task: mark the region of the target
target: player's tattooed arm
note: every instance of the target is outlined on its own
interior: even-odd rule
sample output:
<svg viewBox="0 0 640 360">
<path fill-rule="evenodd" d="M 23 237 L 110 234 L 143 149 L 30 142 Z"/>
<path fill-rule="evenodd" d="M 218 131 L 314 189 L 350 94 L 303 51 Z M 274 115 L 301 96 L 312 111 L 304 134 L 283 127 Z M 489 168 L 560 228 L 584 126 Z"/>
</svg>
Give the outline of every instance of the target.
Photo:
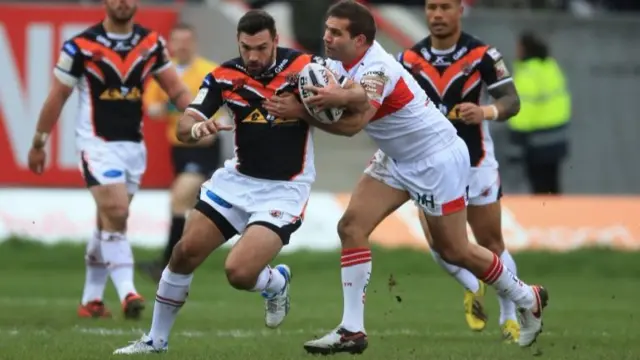
<svg viewBox="0 0 640 360">
<path fill-rule="evenodd" d="M 520 110 L 520 99 L 515 86 L 513 82 L 508 82 L 489 90 L 489 93 L 495 100 L 493 104 L 497 111 L 496 121 L 505 121 L 514 116 L 517 115 Z"/>
</svg>

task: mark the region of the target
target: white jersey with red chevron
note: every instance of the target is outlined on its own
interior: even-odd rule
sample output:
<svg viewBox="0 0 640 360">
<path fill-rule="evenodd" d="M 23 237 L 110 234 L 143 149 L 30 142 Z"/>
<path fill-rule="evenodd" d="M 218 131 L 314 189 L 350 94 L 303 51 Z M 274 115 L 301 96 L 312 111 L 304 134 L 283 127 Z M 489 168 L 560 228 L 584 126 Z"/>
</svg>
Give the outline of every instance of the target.
<svg viewBox="0 0 640 360">
<path fill-rule="evenodd" d="M 329 61 L 327 65 L 329 69 L 341 76 L 345 76 L 361 84 L 366 91 L 373 106 L 377 107 L 377 112 L 364 129 L 386 155 L 397 161 L 410 161 L 425 157 L 444 148 L 453 142 L 457 136 L 457 131 L 447 118 L 437 109 L 410 73 L 376 41 L 370 47 L 358 61 L 351 64 L 345 64 L 335 61 Z"/>
</svg>

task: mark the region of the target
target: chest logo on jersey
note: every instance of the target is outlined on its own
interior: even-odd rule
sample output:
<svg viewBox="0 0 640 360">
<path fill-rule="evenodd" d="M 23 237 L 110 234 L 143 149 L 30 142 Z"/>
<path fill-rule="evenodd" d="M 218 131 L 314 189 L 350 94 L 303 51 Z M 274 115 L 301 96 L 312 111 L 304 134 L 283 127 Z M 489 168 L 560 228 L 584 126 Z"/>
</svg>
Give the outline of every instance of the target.
<svg viewBox="0 0 640 360">
<path fill-rule="evenodd" d="M 270 124 L 273 126 L 277 125 L 292 124 L 296 124 L 300 121 L 297 119 L 286 119 L 276 118 L 271 115 L 266 116 L 258 109 L 254 109 L 250 114 L 241 121 L 242 123 L 251 124 Z"/>
<path fill-rule="evenodd" d="M 100 42 L 82 38 L 78 38 L 74 40 L 77 45 L 90 60 L 89 62 L 105 64 L 111 68 L 118 76 L 124 82 L 136 67 L 146 60 L 148 60 L 150 55 L 157 45 L 158 37 L 152 34 L 146 37 L 136 45 L 131 47 L 125 54 L 118 53 L 117 49 L 106 46 Z M 147 63 L 144 68 L 147 69 L 154 63 Z"/>
<path fill-rule="evenodd" d="M 444 70 L 439 69 L 436 61 L 430 62 L 426 60 L 421 56 L 412 51 L 407 51 L 404 58 L 405 64 L 411 68 L 414 75 L 419 75 L 432 85 L 433 89 L 438 95 L 442 99 L 452 85 L 459 79 L 472 74 L 486 52 L 487 46 L 472 49 L 458 54 L 463 48 L 456 53 L 452 59 L 458 56 L 459 58 L 450 63 Z"/>
<path fill-rule="evenodd" d="M 142 95 L 141 90 L 137 87 L 130 88 L 126 87 L 107 89 L 102 92 L 100 96 L 100 100 L 113 101 L 121 100 L 136 101 L 140 101 Z"/>
</svg>

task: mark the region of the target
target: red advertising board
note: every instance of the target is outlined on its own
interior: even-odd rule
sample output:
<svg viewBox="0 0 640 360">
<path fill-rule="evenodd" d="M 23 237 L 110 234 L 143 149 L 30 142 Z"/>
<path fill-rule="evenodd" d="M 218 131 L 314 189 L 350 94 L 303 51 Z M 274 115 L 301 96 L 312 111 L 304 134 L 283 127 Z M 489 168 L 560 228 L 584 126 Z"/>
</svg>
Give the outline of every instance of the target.
<svg viewBox="0 0 640 360">
<path fill-rule="evenodd" d="M 102 7 L 67 6 L 16 4 L 0 4 L 0 186 L 18 185 L 22 186 L 65 187 L 84 186 L 78 169 L 74 138 L 75 114 L 78 99 L 75 94 L 69 100 L 48 145 L 48 163 L 45 173 L 39 176 L 32 174 L 27 168 L 27 155 L 39 113 L 52 79 L 52 70 L 63 42 L 89 26 L 98 22 L 105 16 Z M 144 130 L 149 156 L 147 172 L 143 180 L 143 187 L 166 187 L 171 179 L 168 145 L 165 134 L 165 124 L 145 119 Z M 169 8 L 157 8 L 141 7 L 136 15 L 136 21 L 165 35 L 177 20 L 177 12 Z"/>
</svg>

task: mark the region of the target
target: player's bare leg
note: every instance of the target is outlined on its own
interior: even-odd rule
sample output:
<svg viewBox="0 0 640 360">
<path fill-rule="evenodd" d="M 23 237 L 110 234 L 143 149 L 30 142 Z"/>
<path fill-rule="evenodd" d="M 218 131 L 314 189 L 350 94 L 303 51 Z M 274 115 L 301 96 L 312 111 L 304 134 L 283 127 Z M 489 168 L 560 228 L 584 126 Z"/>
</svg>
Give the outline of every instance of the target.
<svg viewBox="0 0 640 360">
<path fill-rule="evenodd" d="M 130 345 L 116 350 L 113 354 L 133 354 L 163 352 L 168 349 L 168 339 L 180 308 L 185 304 L 195 269 L 204 262 L 211 252 L 223 244 L 226 240 L 218 228 L 207 216 L 196 210 L 191 212 L 187 220 L 182 238 L 174 248 L 172 256 L 168 265 L 163 272 L 158 287 L 153 312 L 153 317 L 150 332 L 139 340 Z"/>
<path fill-rule="evenodd" d="M 202 184 L 206 180 L 203 175 L 196 173 L 185 172 L 178 175 L 173 182 L 170 189 L 170 208 L 172 218 L 167 243 L 161 260 L 139 264 L 139 269 L 157 282 L 159 281 L 163 270 L 168 263 L 174 247 L 181 238 L 186 220 L 186 215 L 195 205 L 198 193 Z"/>
<path fill-rule="evenodd" d="M 492 286 L 502 295 L 513 301 L 520 310 L 521 315 L 521 332 L 519 342 L 520 346 L 529 346 L 534 343 L 542 329 L 542 312 L 548 301 L 547 290 L 539 286 L 529 286 L 516 277 L 503 263 L 499 257 L 486 248 L 468 241 L 466 230 L 467 214 L 466 208 L 457 212 L 441 216 L 425 216 L 432 235 L 434 248 L 446 262 L 468 269 L 485 283 Z"/>
<path fill-rule="evenodd" d="M 256 222 L 249 225 L 242 236 L 232 249 L 225 262 L 225 269 L 228 281 L 234 288 L 247 291 L 260 292 L 265 299 L 265 325 L 270 328 L 276 328 L 283 322 L 290 309 L 289 287 L 292 275 L 289 267 L 283 264 L 278 265 L 272 269 L 269 264 L 278 254 L 283 246 L 283 240 L 288 242 L 289 233 L 280 234 L 280 229 L 268 223 Z"/>
<path fill-rule="evenodd" d="M 445 262 L 434 248 L 432 239 L 424 212 L 419 211 L 419 218 L 426 238 L 430 246 L 430 252 L 434 260 L 444 270 L 453 277 L 464 287 L 465 291 L 463 304 L 465 312 L 465 320 L 472 331 L 481 331 L 486 327 L 487 317 L 484 307 L 484 297 L 486 286 L 480 281 L 469 271 L 460 267 Z"/>
<path fill-rule="evenodd" d="M 102 226 L 100 237 L 100 249 L 103 261 L 107 266 L 111 279 L 115 286 L 121 302 L 123 309 L 126 318 L 135 319 L 139 318 L 144 306 L 144 301 L 135 288 L 133 276 L 134 272 L 134 260 L 131 246 L 126 237 L 126 228 L 129 211 L 129 205 L 132 198 L 128 191 L 127 185 L 123 183 L 92 186 L 90 190 L 97 205 L 100 222 Z"/>
<path fill-rule="evenodd" d="M 499 257 L 505 266 L 515 275 L 517 275 L 517 268 L 514 260 L 506 248 L 504 242 L 502 234 L 501 215 L 501 205 L 500 200 L 492 203 L 484 205 L 469 205 L 467 212 L 468 222 L 473 232 L 478 244 L 488 249 Z M 520 328 L 517 321 L 515 304 L 505 296 L 497 293 L 500 307 L 500 314 L 499 323 L 501 328 L 503 339 L 508 342 L 518 342 Z"/>
<path fill-rule="evenodd" d="M 107 266 L 102 257 L 102 253 L 100 243 L 101 230 L 102 228 L 99 213 L 96 213 L 96 229 L 92 235 L 92 237 L 87 244 L 85 255 L 86 271 L 85 281 L 81 303 L 78 308 L 77 312 L 79 317 L 94 318 L 109 318 L 112 314 L 105 305 L 103 299 L 104 291 L 108 280 L 109 274 Z"/>
<path fill-rule="evenodd" d="M 366 289 L 370 276 L 372 268 L 371 252 L 368 237 L 380 222 L 409 199 L 406 191 L 393 188 L 379 181 L 368 175 L 364 175 L 356 186 L 347 208 L 338 225 L 338 231 L 342 245 L 342 255 L 341 259 L 344 308 L 342 320 L 338 328 L 321 338 L 304 343 L 304 348 L 310 353 L 327 355 L 340 352 L 361 353 L 368 347 L 368 341 L 364 326 L 364 312 Z"/>
</svg>

